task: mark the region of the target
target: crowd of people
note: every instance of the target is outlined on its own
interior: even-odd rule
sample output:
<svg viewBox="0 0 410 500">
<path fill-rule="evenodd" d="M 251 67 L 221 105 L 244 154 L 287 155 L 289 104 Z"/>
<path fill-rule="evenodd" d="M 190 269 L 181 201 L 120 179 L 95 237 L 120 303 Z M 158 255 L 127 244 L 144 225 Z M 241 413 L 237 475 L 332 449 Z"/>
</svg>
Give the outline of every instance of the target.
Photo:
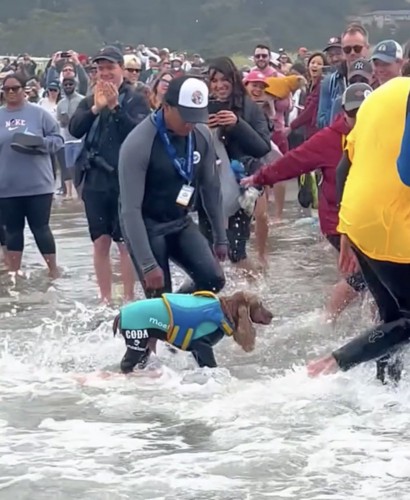
<svg viewBox="0 0 410 500">
<path fill-rule="evenodd" d="M 226 283 L 222 261 L 229 259 L 241 272 L 252 273 L 268 265 L 269 202 L 274 198 L 273 222 L 282 221 L 286 179 L 299 178 L 299 203 L 305 208 L 318 207 L 321 232 L 338 253 L 343 278 L 333 289 L 325 310 L 332 321 L 355 299 L 368 290 L 374 299 L 378 316 L 370 330 L 330 355 L 309 365 L 310 375 L 348 368 L 376 358 L 378 379 L 400 379 L 401 365 L 399 349 L 410 337 L 409 281 L 406 274 L 410 268 L 409 239 L 410 126 L 409 101 L 410 83 L 406 49 L 394 40 L 383 40 L 371 48 L 368 33 L 361 24 L 349 24 L 340 36 L 331 37 L 321 52 L 300 48 L 294 62 L 283 49 L 273 52 L 267 44 L 256 45 L 251 65 L 238 68 L 228 56 L 205 61 L 198 53 L 191 56 L 158 48 L 105 46 L 92 58 L 70 51 L 56 51 L 40 75 L 28 54 L 3 61 L 0 118 L 0 236 L 6 263 L 11 273 L 21 270 L 26 219 L 52 277 L 58 277 L 55 240 L 49 224 L 54 195 L 82 199 L 93 248 L 95 272 L 102 302 L 112 302 L 111 243 L 117 243 L 126 303 L 135 299 L 135 282 L 137 278 L 147 298 L 155 298 L 173 291 L 170 261 L 188 275 L 178 293 L 220 292 Z M 248 256 L 248 245 L 254 230 L 258 263 Z M 55 194 L 56 178 L 61 178 L 61 186 Z M 196 224 L 191 216 L 194 211 L 199 216 Z"/>
</svg>

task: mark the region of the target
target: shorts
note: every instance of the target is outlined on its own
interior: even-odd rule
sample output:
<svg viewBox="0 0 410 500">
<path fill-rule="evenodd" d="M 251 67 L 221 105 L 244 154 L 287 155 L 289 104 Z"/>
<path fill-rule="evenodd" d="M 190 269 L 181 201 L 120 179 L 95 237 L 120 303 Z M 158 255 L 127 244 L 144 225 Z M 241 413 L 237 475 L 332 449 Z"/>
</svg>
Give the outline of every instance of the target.
<svg viewBox="0 0 410 500">
<path fill-rule="evenodd" d="M 367 286 L 365 282 L 361 271 L 353 274 L 347 277 L 346 278 L 346 282 L 357 292 L 361 292 L 367 289 Z M 331 235 L 326 235 L 326 238 L 331 245 L 340 253 L 340 244 L 341 234 L 333 234 Z"/>
<path fill-rule="evenodd" d="M 119 192 L 111 191 L 102 192 L 89 190 L 83 190 L 82 194 L 82 198 L 84 202 L 86 216 L 89 228 L 90 237 L 93 242 L 103 235 L 107 235 L 111 237 L 114 242 L 124 242 L 119 222 Z"/>
<path fill-rule="evenodd" d="M 66 143 L 64 147 L 65 159 L 65 163 L 67 168 L 72 168 L 74 167 L 83 147 L 83 143 Z"/>
</svg>

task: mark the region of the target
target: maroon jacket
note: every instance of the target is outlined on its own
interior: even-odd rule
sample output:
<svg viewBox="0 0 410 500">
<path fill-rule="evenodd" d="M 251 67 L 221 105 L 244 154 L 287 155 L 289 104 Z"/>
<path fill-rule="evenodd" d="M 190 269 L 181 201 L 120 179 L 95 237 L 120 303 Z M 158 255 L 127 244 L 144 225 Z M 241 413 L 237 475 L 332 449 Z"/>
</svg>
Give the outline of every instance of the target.
<svg viewBox="0 0 410 500">
<path fill-rule="evenodd" d="M 305 127 L 305 137 L 308 139 L 317 132 L 317 118 L 319 103 L 321 83 L 321 78 L 315 82 L 307 96 L 305 101 L 304 110 L 300 112 L 296 119 L 295 118 L 290 125 L 292 131 L 301 127 Z"/>
<path fill-rule="evenodd" d="M 319 190 L 319 219 L 321 230 L 324 235 L 337 234 L 338 214 L 336 191 L 336 169 L 342 156 L 346 136 L 351 130 L 341 115 L 330 126 L 320 130 L 300 146 L 290 151 L 277 161 L 261 168 L 254 176 L 254 184 L 259 185 L 270 185 L 302 175 L 317 170 L 322 170 L 323 180 Z"/>
</svg>

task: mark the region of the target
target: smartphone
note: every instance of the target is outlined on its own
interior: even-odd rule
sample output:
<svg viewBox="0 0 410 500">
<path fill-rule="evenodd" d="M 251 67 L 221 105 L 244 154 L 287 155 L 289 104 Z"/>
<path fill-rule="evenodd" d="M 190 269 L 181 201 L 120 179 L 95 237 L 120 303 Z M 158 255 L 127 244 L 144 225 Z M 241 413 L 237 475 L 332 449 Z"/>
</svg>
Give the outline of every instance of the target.
<svg viewBox="0 0 410 500">
<path fill-rule="evenodd" d="M 230 106 L 229 102 L 223 101 L 214 100 L 210 100 L 208 104 L 208 110 L 209 114 L 215 114 L 223 110 L 229 110 Z"/>
<path fill-rule="evenodd" d="M 66 51 L 62 51 L 64 52 L 61 52 L 61 58 L 70 58 L 71 56 L 72 55 L 68 52 Z"/>
</svg>

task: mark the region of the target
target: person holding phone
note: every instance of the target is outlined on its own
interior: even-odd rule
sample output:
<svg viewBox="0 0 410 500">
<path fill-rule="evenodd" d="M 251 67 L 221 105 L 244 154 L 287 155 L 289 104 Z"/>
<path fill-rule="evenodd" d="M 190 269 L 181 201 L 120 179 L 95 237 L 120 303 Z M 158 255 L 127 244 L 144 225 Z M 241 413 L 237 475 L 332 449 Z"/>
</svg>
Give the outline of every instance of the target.
<svg viewBox="0 0 410 500">
<path fill-rule="evenodd" d="M 229 161 L 236 160 L 244 165 L 246 174 L 252 173 L 261 165 L 257 161 L 271 151 L 270 140 L 271 133 L 263 112 L 257 104 L 252 101 L 248 95 L 240 74 L 232 60 L 227 57 L 221 57 L 210 62 L 208 73 L 211 99 L 209 106 L 209 118 L 208 125 L 212 131 L 217 129 L 218 139 L 223 142 Z M 247 257 L 246 246 L 250 236 L 250 225 L 252 217 L 241 208 L 229 217 L 227 225 L 227 234 L 229 242 L 229 259 L 247 271 L 254 269 Z M 198 207 L 200 229 L 209 241 L 212 242 L 212 235 L 207 217 L 203 208 Z"/>
</svg>

